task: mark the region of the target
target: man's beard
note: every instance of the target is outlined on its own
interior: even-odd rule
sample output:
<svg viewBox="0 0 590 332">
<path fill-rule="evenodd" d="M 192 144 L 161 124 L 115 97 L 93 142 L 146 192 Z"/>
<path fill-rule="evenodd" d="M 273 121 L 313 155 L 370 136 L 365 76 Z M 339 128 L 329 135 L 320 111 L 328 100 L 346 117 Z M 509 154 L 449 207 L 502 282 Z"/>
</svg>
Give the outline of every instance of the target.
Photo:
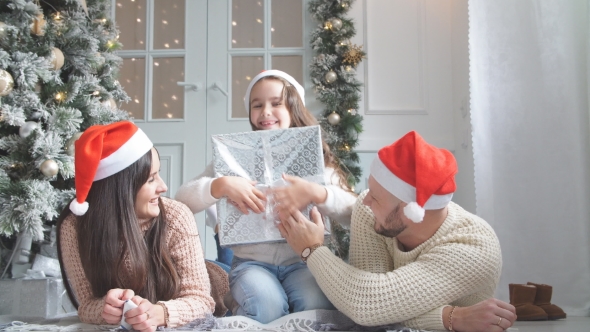
<svg viewBox="0 0 590 332">
<path fill-rule="evenodd" d="M 398 236 L 402 231 L 406 229 L 407 226 L 403 224 L 400 214 L 400 208 L 401 202 L 388 215 L 385 220 L 385 224 L 383 225 L 376 223 L 374 228 L 377 233 L 384 236 L 392 238 Z"/>
</svg>

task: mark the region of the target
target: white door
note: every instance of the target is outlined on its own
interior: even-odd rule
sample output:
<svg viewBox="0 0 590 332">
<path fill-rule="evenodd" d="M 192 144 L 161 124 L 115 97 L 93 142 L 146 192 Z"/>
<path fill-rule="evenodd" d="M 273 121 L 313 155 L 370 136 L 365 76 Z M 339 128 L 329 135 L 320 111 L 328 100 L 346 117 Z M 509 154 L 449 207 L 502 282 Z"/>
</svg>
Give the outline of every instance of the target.
<svg viewBox="0 0 590 332">
<path fill-rule="evenodd" d="M 267 69 L 280 69 L 290 74 L 305 86 L 304 77 L 307 77 L 308 48 L 307 36 L 310 29 L 305 27 L 309 25 L 306 0 L 210 0 L 208 4 L 207 75 L 207 162 L 211 161 L 212 148 L 211 135 L 218 134 L 252 131 L 243 98 L 250 80 L 260 72 Z M 214 244 L 211 240 L 206 245 L 207 254 L 216 251 Z M 209 228 L 206 235 L 208 239 L 213 237 L 213 231 Z"/>
<path fill-rule="evenodd" d="M 129 111 L 136 124 L 146 132 L 159 152 L 161 160 L 161 175 L 168 185 L 166 196 L 173 197 L 180 184 L 200 173 L 206 167 L 206 72 L 207 8 L 207 0 L 113 0 L 113 13 L 120 30 L 120 40 L 124 48 L 117 53 L 124 59 L 119 79 L 125 90 L 131 99 L 129 103 L 121 105 L 122 109 Z M 205 234 L 204 218 L 198 224 L 200 233 Z M 209 238 L 201 237 L 204 246 Z"/>
<path fill-rule="evenodd" d="M 150 137 L 159 151 L 162 162 L 161 174 L 169 186 L 168 195 L 172 198 L 180 185 L 199 174 L 212 159 L 211 134 L 251 131 L 248 116 L 243 104 L 243 97 L 250 79 L 264 69 L 280 69 L 289 73 L 305 86 L 309 53 L 307 36 L 311 26 L 306 0 L 113 0 L 113 16 L 120 30 L 120 39 L 124 48 L 118 53 L 124 60 L 119 80 L 132 100 L 120 107 L 129 111 L 135 121 Z M 212 230 L 205 227 L 204 212 L 195 215 L 207 259 L 216 258 L 216 249 Z"/>
</svg>

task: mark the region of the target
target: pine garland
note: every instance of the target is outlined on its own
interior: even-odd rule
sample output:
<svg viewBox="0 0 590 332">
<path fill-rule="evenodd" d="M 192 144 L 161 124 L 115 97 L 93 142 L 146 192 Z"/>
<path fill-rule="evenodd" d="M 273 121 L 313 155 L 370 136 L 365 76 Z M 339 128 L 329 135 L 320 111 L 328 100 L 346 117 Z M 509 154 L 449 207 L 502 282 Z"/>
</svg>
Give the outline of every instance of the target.
<svg viewBox="0 0 590 332">
<path fill-rule="evenodd" d="M 57 216 L 74 196 L 73 183 L 74 169 L 73 144 L 82 131 L 92 125 L 108 123 L 128 118 L 128 113 L 110 105 L 130 100 L 117 80 L 117 74 L 123 60 L 112 52 L 122 47 L 117 39 L 118 31 L 109 17 L 111 0 L 0 0 L 0 236 L 9 238 L 20 233 L 30 233 L 35 240 L 42 240 L 46 229 L 55 222 Z"/>
<path fill-rule="evenodd" d="M 353 188 L 360 181 L 361 169 L 358 165 L 359 158 L 354 149 L 358 144 L 358 137 L 362 130 L 362 116 L 358 114 L 361 83 L 356 78 L 356 67 L 365 56 L 362 47 L 353 44 L 349 41 L 356 33 L 353 21 L 345 16 L 354 0 L 312 0 L 309 4 L 309 11 L 314 19 L 319 22 L 318 28 L 311 33 L 311 46 L 315 55 L 310 66 L 310 72 L 317 99 L 324 104 L 325 108 L 319 118 L 320 124 L 326 134 L 326 141 L 340 162 L 341 168 L 345 171 L 349 185 Z M 348 230 L 335 223 L 331 227 L 337 243 L 332 246 L 339 256 L 344 258 L 348 257 L 349 235 Z"/>
</svg>

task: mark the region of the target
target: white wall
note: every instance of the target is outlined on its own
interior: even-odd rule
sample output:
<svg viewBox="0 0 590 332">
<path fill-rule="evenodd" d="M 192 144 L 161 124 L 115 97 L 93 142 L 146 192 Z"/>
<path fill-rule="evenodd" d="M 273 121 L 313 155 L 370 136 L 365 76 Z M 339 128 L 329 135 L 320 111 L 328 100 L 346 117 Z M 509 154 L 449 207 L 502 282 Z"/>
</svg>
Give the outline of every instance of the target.
<svg viewBox="0 0 590 332">
<path fill-rule="evenodd" d="M 363 116 L 364 133 L 357 148 L 363 170 L 363 179 L 356 189 L 360 190 L 365 188 L 371 162 L 380 148 L 390 144 L 410 130 L 416 130 L 430 143 L 450 150 L 455 154 L 459 167 L 459 173 L 456 178 L 458 188 L 453 200 L 468 210 L 475 213 L 474 185 L 469 113 L 468 34 L 467 0 L 442 0 L 438 1 L 416 0 L 364 0 L 355 2 L 349 13 L 356 23 L 357 35 L 351 40 L 354 44 L 362 45 L 368 56 L 358 68 L 359 79 L 364 83 L 362 104 L 360 112 Z"/>
</svg>

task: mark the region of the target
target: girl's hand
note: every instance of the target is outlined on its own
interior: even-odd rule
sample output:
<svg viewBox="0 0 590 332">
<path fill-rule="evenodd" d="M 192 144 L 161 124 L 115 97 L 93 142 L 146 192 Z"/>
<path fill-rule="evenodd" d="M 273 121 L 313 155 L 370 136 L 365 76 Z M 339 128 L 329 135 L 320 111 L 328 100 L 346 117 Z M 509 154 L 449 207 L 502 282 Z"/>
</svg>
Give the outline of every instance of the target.
<svg viewBox="0 0 590 332">
<path fill-rule="evenodd" d="M 299 177 L 283 174 L 283 178 L 290 184 L 286 186 L 273 188 L 272 192 L 274 199 L 277 203 L 277 209 L 280 211 L 287 209 L 294 208 L 300 211 L 310 203 L 319 204 L 324 203 L 327 197 L 327 192 L 325 187 L 316 183 L 307 181 Z"/>
<path fill-rule="evenodd" d="M 134 295 L 134 291 L 129 289 L 112 289 L 107 292 L 105 298 L 105 302 L 101 316 L 108 324 L 113 325 L 118 325 L 121 320 L 123 312 L 123 306 L 125 301 L 132 298 Z"/>
<path fill-rule="evenodd" d="M 245 179 L 241 177 L 229 176 L 224 176 L 213 180 L 211 187 L 211 193 L 213 197 L 218 198 L 225 196 L 244 214 L 249 214 L 248 209 L 250 209 L 256 213 L 260 213 L 264 211 L 264 205 L 263 201 L 266 201 L 266 196 L 259 190 L 255 186 L 256 182 Z"/>
<path fill-rule="evenodd" d="M 126 312 L 126 322 L 132 325 L 133 329 L 137 331 L 152 332 L 156 330 L 158 326 L 166 325 L 163 307 L 152 304 L 149 300 L 141 298 L 140 296 L 135 296 L 131 299 L 138 307 L 130 310 Z"/>
</svg>

